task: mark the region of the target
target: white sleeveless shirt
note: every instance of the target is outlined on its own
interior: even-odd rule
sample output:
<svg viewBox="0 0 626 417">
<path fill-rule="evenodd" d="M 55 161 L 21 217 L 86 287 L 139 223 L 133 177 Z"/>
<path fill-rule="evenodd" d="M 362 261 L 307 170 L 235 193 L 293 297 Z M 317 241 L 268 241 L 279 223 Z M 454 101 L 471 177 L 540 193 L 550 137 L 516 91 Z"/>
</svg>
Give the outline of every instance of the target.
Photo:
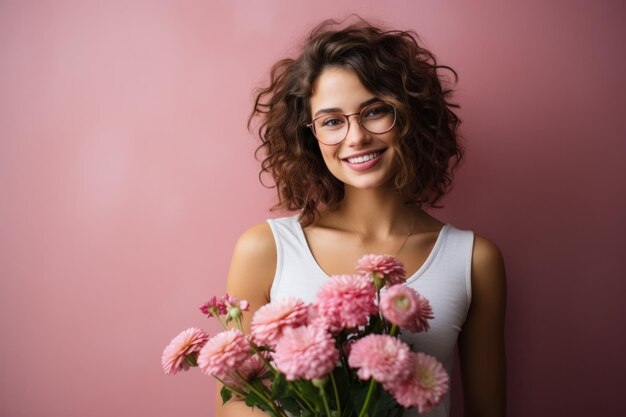
<svg viewBox="0 0 626 417">
<path fill-rule="evenodd" d="M 413 333 L 403 332 L 401 339 L 412 345 L 413 349 L 434 356 L 441 361 L 450 375 L 453 369 L 457 337 L 465 320 L 471 300 L 471 265 L 474 236 L 473 232 L 458 229 L 446 223 L 441 230 L 433 248 L 423 265 L 411 276 L 407 278 L 406 284 L 428 299 L 433 310 L 434 319 L 429 321 L 430 329 L 423 333 Z M 271 301 L 289 296 L 301 299 L 307 303 L 314 302 L 318 290 L 329 277 L 322 269 L 313 257 L 297 215 L 267 220 L 273 233 L 277 251 L 277 263 L 276 272 L 270 292 Z M 449 393 L 441 404 L 425 416 L 434 417 L 448 417 L 450 406 Z M 419 416 L 415 409 L 411 409 L 402 416 Z"/>
</svg>

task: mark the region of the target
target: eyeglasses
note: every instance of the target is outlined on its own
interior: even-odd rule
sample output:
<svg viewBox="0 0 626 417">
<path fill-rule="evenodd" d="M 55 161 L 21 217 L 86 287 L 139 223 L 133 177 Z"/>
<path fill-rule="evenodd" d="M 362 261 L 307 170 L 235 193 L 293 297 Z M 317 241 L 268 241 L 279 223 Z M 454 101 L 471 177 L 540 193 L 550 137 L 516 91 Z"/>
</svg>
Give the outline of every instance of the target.
<svg viewBox="0 0 626 417">
<path fill-rule="evenodd" d="M 358 113 L 347 114 L 333 113 L 321 115 L 313 119 L 311 123 L 306 125 L 311 130 L 318 141 L 326 145 L 336 145 L 343 141 L 347 136 L 349 129 L 350 121 L 349 116 L 358 115 L 359 125 L 369 132 L 375 134 L 380 134 L 385 133 L 391 130 L 395 124 L 396 120 L 396 110 L 394 106 L 388 103 L 382 102 L 376 102 L 365 107 Z"/>
</svg>

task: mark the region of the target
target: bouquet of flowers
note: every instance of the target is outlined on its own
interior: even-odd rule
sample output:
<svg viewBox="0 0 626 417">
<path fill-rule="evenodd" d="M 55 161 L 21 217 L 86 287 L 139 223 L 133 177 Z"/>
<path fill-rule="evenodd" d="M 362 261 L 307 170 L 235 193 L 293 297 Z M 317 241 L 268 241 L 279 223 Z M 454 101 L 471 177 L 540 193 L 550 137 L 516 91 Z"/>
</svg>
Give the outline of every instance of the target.
<svg viewBox="0 0 626 417">
<path fill-rule="evenodd" d="M 417 292 L 403 284 L 405 279 L 404 267 L 396 258 L 386 255 L 367 255 L 359 259 L 355 274 L 332 276 L 321 288 L 314 303 L 308 304 L 294 297 L 276 300 L 258 309 L 252 319 L 250 332 L 246 335 L 242 327 L 242 316 L 249 308 L 248 302 L 227 294 L 220 298 L 214 297 L 199 308 L 204 314 L 219 320 L 225 330 L 212 337 L 199 328 L 187 329 L 174 338 L 163 352 L 162 363 L 165 374 L 173 374 L 196 366 L 222 383 L 221 395 L 224 403 L 236 398 L 242 399 L 250 407 L 257 407 L 273 417 L 300 416 L 369 417 L 398 416 L 405 408 L 416 407 L 420 413 L 429 411 L 442 400 L 448 389 L 449 377 L 442 365 L 432 356 L 413 351 L 398 337 L 402 331 L 420 332 L 428 330 L 433 314 L 429 302 Z"/>
</svg>

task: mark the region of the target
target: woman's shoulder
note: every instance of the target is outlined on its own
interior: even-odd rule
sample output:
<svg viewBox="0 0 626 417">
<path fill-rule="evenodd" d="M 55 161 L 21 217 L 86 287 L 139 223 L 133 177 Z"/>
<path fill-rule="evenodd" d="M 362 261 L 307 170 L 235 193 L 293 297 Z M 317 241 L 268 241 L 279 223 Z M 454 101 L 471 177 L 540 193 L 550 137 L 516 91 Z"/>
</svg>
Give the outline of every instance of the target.
<svg viewBox="0 0 626 417">
<path fill-rule="evenodd" d="M 506 275 L 504 262 L 504 258 L 500 249 L 495 243 L 481 235 L 475 233 L 472 258 L 472 285 L 474 295 L 483 294 L 489 298 L 501 299 L 505 298 L 506 290 Z"/>
<path fill-rule="evenodd" d="M 480 234 L 474 233 L 474 239 L 473 258 L 472 262 L 473 266 L 481 270 L 492 268 L 501 264 L 503 265 L 503 256 L 498 246 L 493 242 Z"/>
<path fill-rule="evenodd" d="M 272 230 L 270 226 L 267 222 L 263 222 L 246 229 L 240 236 L 235 247 L 235 254 L 243 256 L 249 260 L 257 259 L 261 260 L 273 257 L 276 258 L 276 247 Z"/>
<path fill-rule="evenodd" d="M 272 231 L 268 223 L 264 222 L 251 227 L 244 231 L 239 238 L 235 246 L 228 275 L 228 292 L 250 301 L 256 297 L 262 297 L 269 300 L 269 290 L 272 284 L 276 269 L 277 253 Z M 261 298 L 256 303 L 261 303 Z"/>
</svg>

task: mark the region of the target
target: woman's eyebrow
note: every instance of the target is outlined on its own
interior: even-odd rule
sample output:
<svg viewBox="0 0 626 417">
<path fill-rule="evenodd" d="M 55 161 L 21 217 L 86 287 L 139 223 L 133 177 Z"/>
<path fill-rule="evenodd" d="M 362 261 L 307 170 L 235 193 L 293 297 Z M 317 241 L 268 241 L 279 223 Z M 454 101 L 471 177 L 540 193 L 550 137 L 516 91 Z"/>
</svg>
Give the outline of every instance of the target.
<svg viewBox="0 0 626 417">
<path fill-rule="evenodd" d="M 333 114 L 342 113 L 342 108 L 338 108 L 334 107 L 336 108 L 327 108 L 318 110 L 313 116 L 313 119 L 321 114 Z M 375 102 L 379 101 L 381 100 L 377 97 L 373 97 L 361 103 L 360 104 L 359 106 L 361 109 Z"/>
</svg>

